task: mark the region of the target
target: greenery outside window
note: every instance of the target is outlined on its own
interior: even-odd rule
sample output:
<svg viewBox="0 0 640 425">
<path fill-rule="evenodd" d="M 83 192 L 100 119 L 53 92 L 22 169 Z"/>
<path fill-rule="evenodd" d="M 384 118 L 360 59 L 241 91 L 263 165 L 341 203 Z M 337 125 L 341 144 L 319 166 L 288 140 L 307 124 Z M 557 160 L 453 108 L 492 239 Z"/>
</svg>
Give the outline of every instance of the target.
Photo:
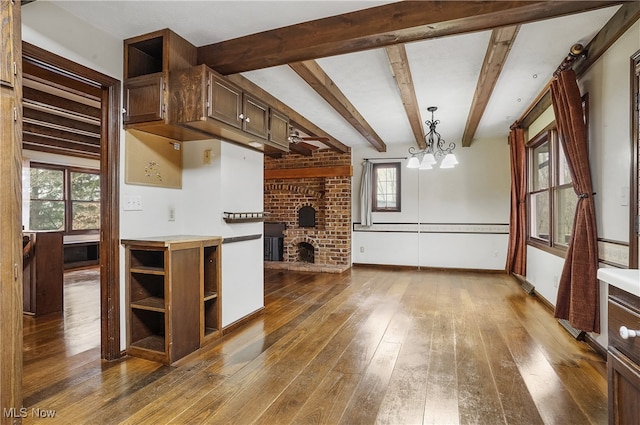
<svg viewBox="0 0 640 425">
<path fill-rule="evenodd" d="M 401 212 L 400 193 L 400 173 L 401 169 L 399 161 L 398 163 L 379 163 L 373 164 L 372 173 L 372 187 L 373 191 L 372 202 L 372 211 L 377 212 Z"/>
<path fill-rule="evenodd" d="M 528 173 L 529 177 L 528 192 L 528 234 L 529 242 L 542 247 L 555 248 L 561 252 L 565 251 L 568 245 L 573 227 L 577 198 L 573 189 L 572 180 L 564 152 L 555 129 L 551 129 L 542 133 L 528 144 Z"/>
<path fill-rule="evenodd" d="M 67 234 L 76 233 L 94 233 L 100 229 L 100 175 L 98 171 L 45 164 L 32 164 L 29 173 L 29 193 L 30 197 L 29 212 L 29 230 L 40 230 L 63 231 Z"/>
</svg>

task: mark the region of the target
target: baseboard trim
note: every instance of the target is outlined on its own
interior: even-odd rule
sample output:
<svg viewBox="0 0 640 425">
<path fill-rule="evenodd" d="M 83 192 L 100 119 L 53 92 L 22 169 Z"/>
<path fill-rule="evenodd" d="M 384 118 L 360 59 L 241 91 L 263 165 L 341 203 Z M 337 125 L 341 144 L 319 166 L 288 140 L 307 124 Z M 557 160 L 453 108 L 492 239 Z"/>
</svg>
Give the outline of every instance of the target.
<svg viewBox="0 0 640 425">
<path fill-rule="evenodd" d="M 584 342 L 590 346 L 605 362 L 607 359 L 607 350 L 592 337 L 589 333 L 585 333 L 585 335 Z"/>
<path fill-rule="evenodd" d="M 232 323 L 228 325 L 222 329 L 222 336 L 227 335 L 237 329 L 243 326 L 254 319 L 262 315 L 264 311 L 264 307 L 261 308 L 248 315 L 243 317 Z"/>
<path fill-rule="evenodd" d="M 587 332 L 583 332 L 582 338 L 578 340 L 585 343 L 591 347 L 605 362 L 607 358 L 607 352 L 605 348 L 601 345 Z M 536 298 L 547 310 L 553 314 L 555 312 L 555 308 L 546 298 L 542 296 L 534 290 L 529 294 Z M 563 326 L 560 320 L 559 325 Z"/>
<path fill-rule="evenodd" d="M 470 272 L 477 273 L 500 274 L 506 274 L 506 270 L 496 269 L 483 269 L 461 268 L 432 267 L 419 266 L 397 265 L 378 264 L 362 263 L 353 263 L 351 267 L 366 268 L 371 268 L 391 270 L 414 271 L 432 271 L 455 272 Z"/>
</svg>

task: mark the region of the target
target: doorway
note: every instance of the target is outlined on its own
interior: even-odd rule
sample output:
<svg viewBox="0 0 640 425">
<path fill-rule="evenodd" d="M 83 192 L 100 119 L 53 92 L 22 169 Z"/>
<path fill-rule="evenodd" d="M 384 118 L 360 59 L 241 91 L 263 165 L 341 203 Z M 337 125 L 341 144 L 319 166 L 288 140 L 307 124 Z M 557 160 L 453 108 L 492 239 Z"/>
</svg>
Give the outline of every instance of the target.
<svg viewBox="0 0 640 425">
<path fill-rule="evenodd" d="M 120 101 L 120 81 L 24 42 L 22 42 L 22 53 L 24 74 L 28 76 L 32 86 L 42 83 L 65 90 L 76 96 L 93 99 L 99 103 L 97 119 L 100 123 L 97 145 L 92 142 L 89 129 L 83 125 L 83 120 L 73 118 L 96 114 L 87 110 L 72 112 L 67 118 L 76 123 L 78 137 L 70 141 L 55 132 L 50 133 L 47 140 L 43 140 L 43 135 L 33 131 L 33 124 L 23 130 L 23 147 L 33 148 L 38 144 L 41 150 L 47 150 L 46 145 L 53 146 L 59 152 L 66 150 L 80 157 L 93 158 L 99 163 L 100 177 L 100 230 L 96 236 L 99 242 L 100 318 L 100 357 L 109 361 L 121 357 L 120 345 L 119 257 L 119 148 L 120 130 L 119 115 L 121 106 Z M 32 103 L 40 103 L 64 110 L 64 105 L 57 104 L 59 96 L 45 99 L 33 99 L 37 94 L 31 93 Z M 38 114 L 42 117 L 42 111 L 35 106 L 29 114 Z M 82 108 L 83 102 L 77 102 L 78 108 Z M 64 123 L 73 125 L 69 120 Z"/>
</svg>

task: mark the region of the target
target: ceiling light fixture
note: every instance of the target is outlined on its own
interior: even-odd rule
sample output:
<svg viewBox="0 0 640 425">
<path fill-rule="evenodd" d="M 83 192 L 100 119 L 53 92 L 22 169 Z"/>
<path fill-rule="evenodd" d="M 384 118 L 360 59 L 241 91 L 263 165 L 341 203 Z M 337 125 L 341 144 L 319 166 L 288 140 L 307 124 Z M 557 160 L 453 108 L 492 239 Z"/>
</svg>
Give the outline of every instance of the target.
<svg viewBox="0 0 640 425">
<path fill-rule="evenodd" d="M 453 168 L 458 162 L 453 152 L 457 144 L 452 142 L 447 145 L 445 141 L 436 130 L 436 126 L 441 122 L 434 119 L 434 112 L 438 109 L 434 105 L 426 109 L 432 114 L 431 120 L 428 120 L 424 123 L 429 127 L 429 131 L 425 136 L 426 147 L 422 150 L 417 150 L 412 146 L 408 150 L 411 155 L 407 163 L 407 168 L 430 169 L 440 161 L 440 168 Z"/>
</svg>

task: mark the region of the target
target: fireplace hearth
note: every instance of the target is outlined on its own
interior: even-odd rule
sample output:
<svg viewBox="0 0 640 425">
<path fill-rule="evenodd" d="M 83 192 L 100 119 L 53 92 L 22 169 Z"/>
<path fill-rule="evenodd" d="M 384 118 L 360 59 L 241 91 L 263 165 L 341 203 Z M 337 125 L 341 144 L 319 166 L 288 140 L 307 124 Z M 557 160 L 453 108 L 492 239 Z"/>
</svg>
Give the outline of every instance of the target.
<svg viewBox="0 0 640 425">
<path fill-rule="evenodd" d="M 298 258 L 300 262 L 307 263 L 315 263 L 314 258 L 315 258 L 313 245 L 305 242 L 298 243 Z"/>
</svg>

